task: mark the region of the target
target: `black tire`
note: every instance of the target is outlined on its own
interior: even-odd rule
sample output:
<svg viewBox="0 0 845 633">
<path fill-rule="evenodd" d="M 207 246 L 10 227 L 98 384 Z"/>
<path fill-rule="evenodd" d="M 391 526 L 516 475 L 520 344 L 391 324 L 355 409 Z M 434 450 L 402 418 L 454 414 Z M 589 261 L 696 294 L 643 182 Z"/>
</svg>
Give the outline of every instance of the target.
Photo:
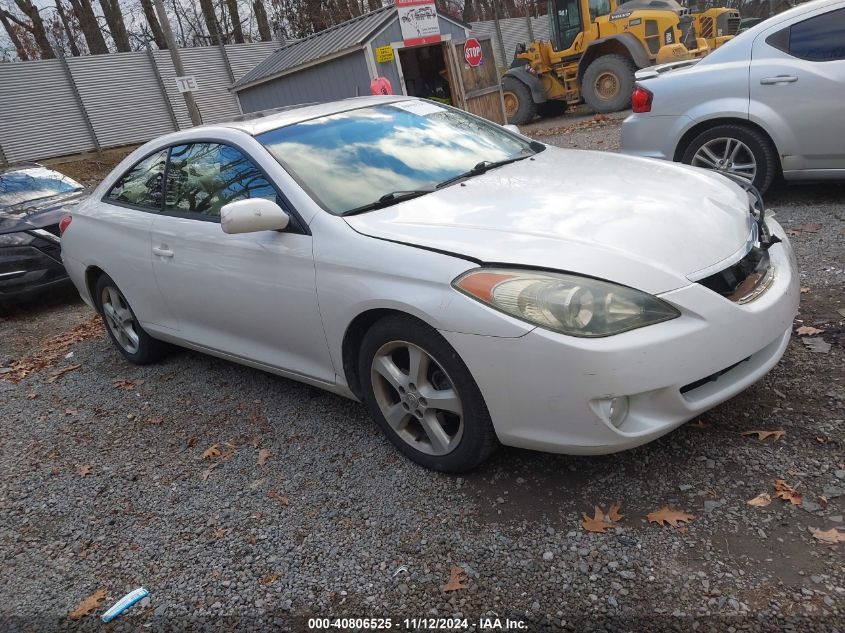
<svg viewBox="0 0 845 633">
<path fill-rule="evenodd" d="M 753 128 L 739 124 L 723 124 L 709 129 L 695 137 L 684 150 L 681 159 L 683 163 L 691 165 L 696 154 L 706 143 L 719 139 L 731 139 L 739 141 L 745 145 L 753 154 L 756 165 L 756 173 L 751 183 L 762 193 L 766 192 L 779 173 L 776 151 L 768 138 L 757 130 Z M 700 164 L 696 166 L 707 167 Z"/>
<path fill-rule="evenodd" d="M 504 98 L 507 120 L 509 124 L 520 125 L 527 123 L 533 120 L 537 114 L 537 106 L 534 102 L 529 89 L 526 85 L 517 79 L 511 76 L 505 75 L 502 80 L 503 98 Z"/>
<path fill-rule="evenodd" d="M 484 399 L 468 369 L 457 353 L 437 331 L 416 319 L 401 315 L 392 315 L 384 318 L 375 323 L 363 338 L 359 355 L 358 370 L 364 401 L 371 415 L 392 443 L 409 459 L 427 468 L 450 473 L 458 473 L 468 471 L 476 467 L 489 457 L 499 445 Z M 404 345 L 410 344 L 425 352 L 434 361 L 427 370 L 434 379 L 434 372 L 440 372 L 460 400 L 462 415 L 462 431 L 454 434 L 456 444 L 447 454 L 435 455 L 418 449 L 391 427 L 381 410 L 372 375 L 374 360 L 378 352 L 394 344 L 398 345 L 400 354 Z M 416 446 L 425 447 L 427 439 L 421 423 L 408 413 L 403 433 L 412 434 L 416 430 L 421 440 Z M 402 370 L 405 377 L 410 377 L 410 372 Z M 398 399 L 400 392 L 393 390 Z M 406 406 L 397 400 L 396 405 Z M 444 430 L 449 421 L 443 423 Z"/>
<path fill-rule="evenodd" d="M 537 105 L 537 110 L 540 117 L 547 118 L 559 116 L 563 115 L 567 109 L 567 102 L 560 100 L 550 100 Z"/>
<path fill-rule="evenodd" d="M 635 81 L 636 66 L 629 58 L 619 55 L 612 54 L 600 56 L 590 63 L 583 76 L 581 90 L 583 99 L 590 108 L 598 113 L 607 113 L 619 111 L 630 107 L 632 93 Z M 601 81 L 607 87 L 607 91 L 604 95 L 600 92 L 597 84 Z"/>
<path fill-rule="evenodd" d="M 104 326 L 113 344 L 122 355 L 130 362 L 137 365 L 143 365 L 153 363 L 163 358 L 171 347 L 167 344 L 152 338 L 140 325 L 133 311 L 115 282 L 107 275 L 103 274 L 98 278 L 94 292 L 94 301 L 103 321 Z M 105 293 L 116 293 L 131 317 L 133 330 L 137 336 L 137 349 L 128 349 L 118 338 L 115 334 L 109 318 L 107 318 L 104 306 Z"/>
</svg>

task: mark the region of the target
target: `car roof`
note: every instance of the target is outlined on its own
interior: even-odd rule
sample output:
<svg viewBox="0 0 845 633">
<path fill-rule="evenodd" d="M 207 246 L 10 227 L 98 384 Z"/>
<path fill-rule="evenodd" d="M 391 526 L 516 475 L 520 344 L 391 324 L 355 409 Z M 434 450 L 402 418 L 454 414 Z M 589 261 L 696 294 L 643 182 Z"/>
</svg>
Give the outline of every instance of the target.
<svg viewBox="0 0 845 633">
<path fill-rule="evenodd" d="M 241 130 L 253 136 L 258 135 L 270 130 L 301 122 L 307 120 L 369 106 L 389 103 L 406 100 L 413 100 L 413 98 L 401 95 L 380 96 L 356 97 L 335 101 L 288 106 L 251 113 L 242 115 L 234 119 L 191 129 L 198 131 L 208 127 L 224 127 Z"/>
</svg>

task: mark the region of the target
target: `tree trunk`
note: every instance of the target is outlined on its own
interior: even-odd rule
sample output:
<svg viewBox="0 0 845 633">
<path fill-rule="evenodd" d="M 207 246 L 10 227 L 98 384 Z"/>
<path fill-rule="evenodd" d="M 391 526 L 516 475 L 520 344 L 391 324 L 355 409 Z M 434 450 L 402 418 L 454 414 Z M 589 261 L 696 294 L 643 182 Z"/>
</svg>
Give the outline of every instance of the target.
<svg viewBox="0 0 845 633">
<path fill-rule="evenodd" d="M 131 52 L 131 47 L 123 16 L 118 0 L 100 0 L 100 4 L 110 33 L 115 43 L 118 52 Z"/>
<path fill-rule="evenodd" d="M 15 4 L 26 16 L 30 22 L 29 26 L 7 12 L 7 17 L 32 33 L 34 40 L 40 51 L 41 59 L 52 59 L 56 57 L 55 53 L 49 41 L 46 29 L 39 12 L 38 8 L 29 0 L 15 0 Z"/>
<path fill-rule="evenodd" d="M 158 49 L 164 50 L 168 47 L 160 24 L 158 20 L 151 0 L 140 0 L 140 2 L 144 15 L 149 26 L 155 43 Z"/>
<path fill-rule="evenodd" d="M 243 43 L 245 42 L 241 19 L 239 13 L 237 0 L 226 0 L 226 2 L 232 24 L 232 31 L 235 43 Z"/>
<path fill-rule="evenodd" d="M 199 2 L 211 42 L 217 44 L 221 43 L 220 40 L 220 26 L 217 18 L 212 0 L 200 0 Z"/>
<path fill-rule="evenodd" d="M 382 8 L 382 4 L 381 0 L 368 0 L 368 3 L 369 11 L 374 11 L 378 9 Z"/>
<path fill-rule="evenodd" d="M 462 13 L 462 20 L 467 23 L 469 23 L 475 20 L 475 10 L 473 0 L 465 0 Z"/>
<path fill-rule="evenodd" d="M 66 35 L 71 53 L 72 56 L 80 56 L 80 52 L 73 29 L 67 14 L 60 0 L 55 0 L 56 9 Z"/>
<path fill-rule="evenodd" d="M 272 34 L 267 14 L 262 0 L 253 0 L 253 6 L 258 30 L 261 41 L 272 41 Z"/>
<path fill-rule="evenodd" d="M 71 5 L 78 21 L 89 50 L 90 54 L 104 54 L 109 52 L 109 51 L 92 8 L 90 0 L 70 0 Z"/>
<path fill-rule="evenodd" d="M 0 8 L 0 20 L 9 37 L 10 40 L 14 46 L 17 54 L 21 61 L 29 61 L 30 58 L 23 43 L 17 34 L 16 25 L 9 18 L 7 12 Z"/>
</svg>

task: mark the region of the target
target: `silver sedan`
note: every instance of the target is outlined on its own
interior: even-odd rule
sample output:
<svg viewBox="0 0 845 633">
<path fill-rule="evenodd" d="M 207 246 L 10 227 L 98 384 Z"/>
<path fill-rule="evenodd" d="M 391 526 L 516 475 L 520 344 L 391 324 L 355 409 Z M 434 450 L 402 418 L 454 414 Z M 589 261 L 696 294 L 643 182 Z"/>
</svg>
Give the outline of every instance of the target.
<svg viewBox="0 0 845 633">
<path fill-rule="evenodd" d="M 702 60 L 677 62 L 640 70 L 632 97 L 633 114 L 626 119 L 622 133 L 623 153 L 675 161 L 730 173 L 751 182 L 764 192 L 779 175 L 788 181 L 845 179 L 845 108 L 842 104 L 845 93 L 845 0 L 814 0 L 773 17 L 743 33 Z"/>
</svg>

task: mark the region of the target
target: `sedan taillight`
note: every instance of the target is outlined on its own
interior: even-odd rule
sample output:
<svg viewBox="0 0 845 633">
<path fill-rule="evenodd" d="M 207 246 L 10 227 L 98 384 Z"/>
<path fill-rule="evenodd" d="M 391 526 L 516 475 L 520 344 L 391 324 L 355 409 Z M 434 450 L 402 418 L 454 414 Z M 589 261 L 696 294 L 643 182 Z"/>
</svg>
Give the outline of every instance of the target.
<svg viewBox="0 0 845 633">
<path fill-rule="evenodd" d="M 72 215 L 66 215 L 61 218 L 59 225 L 59 236 L 61 237 L 64 233 L 67 228 L 71 223 L 72 219 Z"/>
<path fill-rule="evenodd" d="M 634 113 L 646 113 L 651 111 L 653 97 L 653 93 L 640 85 L 636 85 L 632 93 L 631 99 L 632 109 Z"/>
</svg>

